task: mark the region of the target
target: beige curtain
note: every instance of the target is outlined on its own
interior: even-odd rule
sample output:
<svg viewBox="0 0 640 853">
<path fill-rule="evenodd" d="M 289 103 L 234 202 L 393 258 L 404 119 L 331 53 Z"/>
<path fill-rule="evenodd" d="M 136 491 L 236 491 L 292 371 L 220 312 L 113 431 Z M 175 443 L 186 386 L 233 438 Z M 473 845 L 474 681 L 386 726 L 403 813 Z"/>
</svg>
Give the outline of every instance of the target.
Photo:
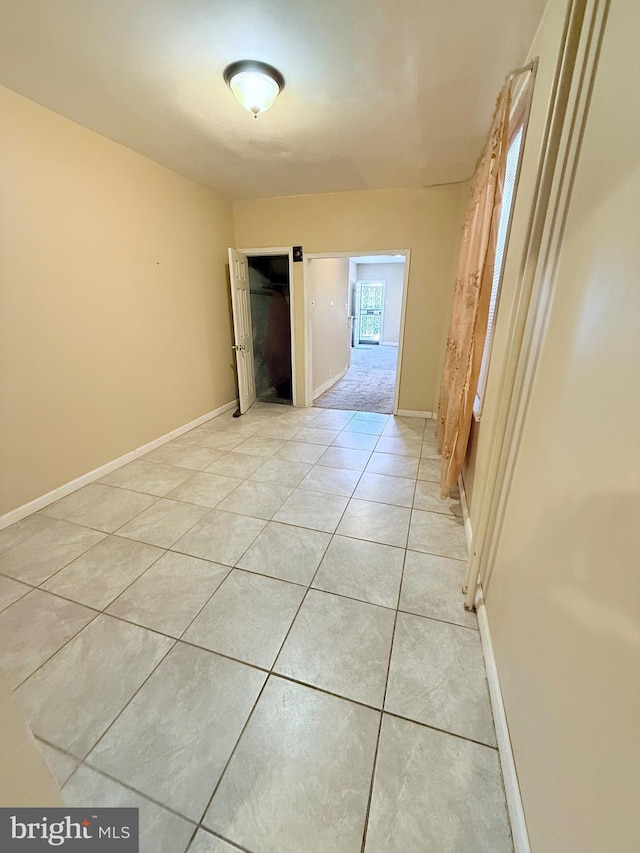
<svg viewBox="0 0 640 853">
<path fill-rule="evenodd" d="M 439 450 L 443 458 L 441 489 L 444 498 L 455 487 L 466 452 L 486 333 L 507 152 L 510 103 L 510 86 L 506 85 L 499 96 L 489 137 L 476 167 L 465 222 L 455 284 L 451 323 L 448 337 L 439 405 L 437 430 Z"/>
</svg>

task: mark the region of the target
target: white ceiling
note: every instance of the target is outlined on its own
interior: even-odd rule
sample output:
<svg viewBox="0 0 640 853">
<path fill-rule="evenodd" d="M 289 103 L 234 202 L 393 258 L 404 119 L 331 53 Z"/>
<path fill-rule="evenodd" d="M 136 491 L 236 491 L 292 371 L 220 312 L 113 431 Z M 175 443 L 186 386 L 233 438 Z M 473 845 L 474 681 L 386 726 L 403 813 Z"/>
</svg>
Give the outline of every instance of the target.
<svg viewBox="0 0 640 853">
<path fill-rule="evenodd" d="M 0 0 L 0 82 L 36 101 L 234 199 L 386 187 L 416 187 L 469 178 L 491 118 L 494 101 L 505 74 L 524 60 L 546 0 L 226 0 Z M 287 86 L 273 108 L 256 120 L 238 105 L 221 77 L 228 62 L 243 58 L 262 59 L 281 69 Z"/>
</svg>

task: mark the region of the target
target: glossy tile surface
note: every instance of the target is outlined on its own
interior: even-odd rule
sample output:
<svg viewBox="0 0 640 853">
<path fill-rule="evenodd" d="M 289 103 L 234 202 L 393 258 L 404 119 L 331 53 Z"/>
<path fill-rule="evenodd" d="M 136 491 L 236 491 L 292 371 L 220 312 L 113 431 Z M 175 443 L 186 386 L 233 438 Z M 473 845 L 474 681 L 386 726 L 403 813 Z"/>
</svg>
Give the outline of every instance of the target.
<svg viewBox="0 0 640 853">
<path fill-rule="evenodd" d="M 264 460 L 259 457 L 234 452 L 223 454 L 222 456 L 207 467 L 206 472 L 243 479 L 247 477 L 259 468 L 264 464 Z"/>
<path fill-rule="evenodd" d="M 412 550 L 419 551 L 466 561 L 468 553 L 462 518 L 448 516 L 443 514 L 418 510 L 413 510 L 411 516 L 411 524 L 409 532 L 408 547 Z"/>
<path fill-rule="evenodd" d="M 167 494 L 192 476 L 192 471 L 177 467 L 138 460 L 129 466 L 125 466 L 129 469 L 127 477 L 123 468 L 123 481 L 113 484 L 120 485 L 127 489 L 161 497 Z"/>
<path fill-rule="evenodd" d="M 112 533 L 156 502 L 157 497 L 119 488 L 104 487 L 108 490 L 95 500 L 67 514 L 65 519 L 79 525 L 108 533 Z"/>
<path fill-rule="evenodd" d="M 420 457 L 422 443 L 419 438 L 409 437 L 402 437 L 400 436 L 390 437 L 383 435 L 378 442 L 376 446 L 377 452 L 414 457 Z"/>
<path fill-rule="evenodd" d="M 33 590 L 0 613 L 0 665 L 12 689 L 23 681 L 96 616 L 96 612 L 39 590 Z"/>
<path fill-rule="evenodd" d="M 267 483 L 248 480 L 240 485 L 226 498 L 219 505 L 219 509 L 266 520 L 270 520 L 293 491 L 290 487 L 273 485 L 273 483 Z"/>
<path fill-rule="evenodd" d="M 13 546 L 0 553 L 0 573 L 33 585 L 38 585 L 103 539 L 106 534 L 54 519 L 47 519 L 44 526 L 32 535 L 21 539 Z"/>
<path fill-rule="evenodd" d="M 312 444 L 295 441 L 288 441 L 274 454 L 274 457 L 309 464 L 315 464 L 325 451 L 325 447 L 322 445 Z"/>
<path fill-rule="evenodd" d="M 299 488 L 290 495 L 276 514 L 274 520 L 306 528 L 332 533 L 334 532 L 346 507 L 348 502 L 347 498 L 335 495 L 308 491 Z"/>
<path fill-rule="evenodd" d="M 226 565 L 233 566 L 251 544 L 266 524 L 265 520 L 243 516 L 219 510 L 213 509 L 185 535 L 174 544 L 173 550 Z"/>
<path fill-rule="evenodd" d="M 372 455 L 365 469 L 367 473 L 381 474 L 406 478 L 415 478 L 419 467 L 419 460 L 415 458 L 379 452 L 375 451 Z"/>
<path fill-rule="evenodd" d="M 302 605 L 274 667 L 276 672 L 336 694 L 376 707 L 382 707 L 394 622 L 394 612 L 388 609 L 311 589 Z"/>
<path fill-rule="evenodd" d="M 203 829 L 199 829 L 192 844 L 189 849 L 189 853 L 237 853 L 240 849 Z"/>
<path fill-rule="evenodd" d="M 243 480 L 237 477 L 224 476 L 210 472 L 199 472 L 191 476 L 187 481 L 170 492 L 168 496 L 173 500 L 196 504 L 212 508 L 225 498 L 237 487 L 242 484 Z"/>
<path fill-rule="evenodd" d="M 309 471 L 311 466 L 306 463 L 277 458 L 270 458 L 259 467 L 250 477 L 251 480 L 294 488 L 299 485 Z"/>
<path fill-rule="evenodd" d="M 140 625 L 178 638 L 193 620 L 230 571 L 229 567 L 174 552 L 165 552 L 162 557 L 112 603 L 107 612 Z"/>
<path fill-rule="evenodd" d="M 15 691 L 16 695 L 35 734 L 82 759 L 119 713 L 174 643 L 170 639 L 108 616 L 98 616 Z"/>
<path fill-rule="evenodd" d="M 207 512 L 207 508 L 186 503 L 165 499 L 159 499 L 154 505 L 118 531 L 118 535 L 165 548 L 169 548 L 182 536 L 196 524 Z"/>
<path fill-rule="evenodd" d="M 105 485 L 98 483 L 90 483 L 55 502 L 45 507 L 41 512 L 42 515 L 49 516 L 53 518 L 64 519 L 71 513 L 81 509 L 101 497 L 110 493 L 110 489 Z"/>
<path fill-rule="evenodd" d="M 442 464 L 439 459 L 421 458 L 419 461 L 417 480 L 425 480 L 440 483 L 442 470 Z"/>
<path fill-rule="evenodd" d="M 32 588 L 8 577 L 0 576 L 0 612 L 12 604 L 31 590 Z"/>
<path fill-rule="evenodd" d="M 78 767 L 79 760 L 39 740 L 37 742 L 44 756 L 45 760 L 59 787 L 62 788 Z"/>
<path fill-rule="evenodd" d="M 139 853 L 185 853 L 195 828 L 193 824 L 86 766 L 81 766 L 63 788 L 63 797 L 68 807 L 131 807 L 139 809 L 140 842 Z"/>
<path fill-rule="evenodd" d="M 385 709 L 395 714 L 484 743 L 495 746 L 496 740 L 479 635 L 476 630 L 400 612 L 397 618 Z"/>
<path fill-rule="evenodd" d="M 236 448 L 239 452 L 244 454 L 267 458 L 273 456 L 284 444 L 283 440 L 254 435 L 246 439 L 240 444 Z"/>
<path fill-rule="evenodd" d="M 316 492 L 339 495 L 347 497 L 351 496 L 361 476 L 360 472 L 316 465 L 309 472 L 300 483 L 300 488 Z"/>
<path fill-rule="evenodd" d="M 269 853 L 352 853 L 359 851 L 364 827 L 379 719 L 377 712 L 303 686 L 272 677 L 265 688 L 204 819 L 204 825 L 248 849 Z"/>
<path fill-rule="evenodd" d="M 477 618 L 475 614 L 464 609 L 462 590 L 466 567 L 465 562 L 418 552 L 407 551 L 400 601 L 400 610 L 477 629 Z"/>
<path fill-rule="evenodd" d="M 450 497 L 445 499 L 441 498 L 440 493 L 440 484 L 431 482 L 427 480 L 419 480 L 416 485 L 413 505 L 415 509 L 448 514 L 458 516 L 462 516 L 462 510 L 459 499 Z"/>
<path fill-rule="evenodd" d="M 66 796 L 76 805 L 127 805 L 141 808 L 143 853 L 305 853 L 445 850 L 509 850 L 510 840 L 476 615 L 463 611 L 460 590 L 467 558 L 458 494 L 442 503 L 433 421 L 360 412 L 257 404 L 238 419 L 225 412 L 0 532 L 0 662 L 10 668 L 17 697 Z M 381 717 L 385 716 L 375 775 L 373 767 Z"/>
<path fill-rule="evenodd" d="M 371 541 L 394 546 L 406 547 L 411 512 L 408 508 L 355 499 L 351 499 L 336 532 L 342 535 Z"/>
<path fill-rule="evenodd" d="M 113 535 L 107 537 L 44 583 L 43 588 L 62 596 L 100 610 L 106 607 L 164 553 L 163 549 Z"/>
<path fill-rule="evenodd" d="M 40 513 L 28 517 L 12 525 L 0 530 L 0 554 L 17 545 L 36 536 L 47 528 L 51 528 L 55 526 L 55 521 Z"/>
<path fill-rule="evenodd" d="M 362 475 L 354 494 L 355 498 L 406 507 L 412 507 L 415 489 L 415 481 L 411 479 L 366 472 Z"/>
<path fill-rule="evenodd" d="M 511 853 L 512 845 L 497 751 L 410 722 L 385 715 L 382 727 L 365 849 L 366 853 L 408 853 L 412 851 L 468 851 L 472 853 Z"/>
<path fill-rule="evenodd" d="M 196 471 L 202 471 L 222 456 L 222 450 L 192 445 L 188 446 L 168 444 L 148 454 L 144 459 Z"/>
<path fill-rule="evenodd" d="M 260 534 L 238 562 L 238 567 L 283 580 L 306 585 L 310 584 L 331 539 L 330 535 L 324 532 L 307 529 L 271 521 Z"/>
<path fill-rule="evenodd" d="M 405 551 L 401 548 L 336 535 L 331 541 L 313 583 L 313 587 L 390 608 L 397 608 Z"/>
<path fill-rule="evenodd" d="M 332 445 L 319 457 L 318 461 L 320 465 L 347 469 L 363 472 L 371 455 L 370 451 L 337 447 Z"/>
<path fill-rule="evenodd" d="M 183 636 L 184 640 L 242 661 L 266 668 L 270 668 L 292 623 L 305 592 L 303 587 L 248 572 L 233 570 Z"/>
<path fill-rule="evenodd" d="M 190 646 L 178 644 L 163 661 L 100 742 L 87 757 L 87 762 L 189 818 L 199 821 L 267 676 L 257 670 Z"/>
</svg>

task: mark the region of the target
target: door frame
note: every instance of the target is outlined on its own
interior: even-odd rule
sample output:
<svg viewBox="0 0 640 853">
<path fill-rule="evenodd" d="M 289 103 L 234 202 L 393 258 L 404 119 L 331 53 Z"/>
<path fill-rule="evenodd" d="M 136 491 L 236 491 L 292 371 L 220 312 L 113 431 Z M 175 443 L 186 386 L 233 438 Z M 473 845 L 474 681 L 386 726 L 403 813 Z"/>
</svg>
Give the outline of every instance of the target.
<svg viewBox="0 0 640 853">
<path fill-rule="evenodd" d="M 298 399 L 296 376 L 296 342 L 297 338 L 295 320 L 295 291 L 293 273 L 293 248 L 291 246 L 287 247 L 248 248 L 248 249 L 240 248 L 237 250 L 247 257 L 286 255 L 288 258 L 289 286 L 289 292 L 290 302 L 289 306 L 291 341 L 292 390 L 292 396 L 293 406 L 297 406 L 301 405 Z"/>
<path fill-rule="evenodd" d="M 315 259 L 340 258 L 351 258 L 361 256 L 387 256 L 392 255 L 404 257 L 404 270 L 399 338 L 393 413 L 397 415 L 399 407 L 399 395 L 404 353 L 404 341 L 406 318 L 406 309 L 410 268 L 411 250 L 407 248 L 393 249 L 363 249 L 346 252 L 329 252 L 305 254 L 303 268 L 304 289 L 303 300 L 304 352 L 305 377 L 304 400 L 304 406 L 313 406 L 312 394 L 313 390 L 312 371 L 312 336 L 310 302 L 310 286 L 311 276 L 310 263 Z"/>
</svg>

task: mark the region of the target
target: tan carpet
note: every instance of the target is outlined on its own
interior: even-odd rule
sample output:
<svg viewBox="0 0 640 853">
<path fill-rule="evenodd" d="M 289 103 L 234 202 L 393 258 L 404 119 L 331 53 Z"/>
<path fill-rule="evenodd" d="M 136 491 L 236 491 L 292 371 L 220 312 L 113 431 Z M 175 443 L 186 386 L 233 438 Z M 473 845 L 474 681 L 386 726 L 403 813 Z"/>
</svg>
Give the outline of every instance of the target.
<svg viewBox="0 0 640 853">
<path fill-rule="evenodd" d="M 344 377 L 328 390 L 314 400 L 314 405 L 323 408 L 375 412 L 389 414 L 393 412 L 395 389 L 398 348 L 389 346 L 352 347 L 351 354 L 351 365 Z"/>
</svg>

